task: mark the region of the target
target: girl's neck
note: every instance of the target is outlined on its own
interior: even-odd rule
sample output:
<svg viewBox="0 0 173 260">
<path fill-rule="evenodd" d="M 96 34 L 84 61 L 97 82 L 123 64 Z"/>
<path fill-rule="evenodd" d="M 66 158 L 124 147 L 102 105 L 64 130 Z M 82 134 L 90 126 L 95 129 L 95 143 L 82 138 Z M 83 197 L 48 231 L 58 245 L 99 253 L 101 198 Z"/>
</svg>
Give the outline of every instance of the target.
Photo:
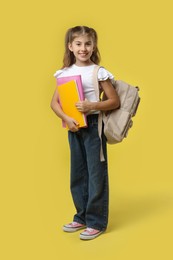
<svg viewBox="0 0 173 260">
<path fill-rule="evenodd" d="M 83 67 L 93 65 L 95 64 L 93 62 L 89 60 L 89 61 L 86 62 L 82 62 L 78 61 L 73 64 L 77 66 L 79 67 Z"/>
</svg>

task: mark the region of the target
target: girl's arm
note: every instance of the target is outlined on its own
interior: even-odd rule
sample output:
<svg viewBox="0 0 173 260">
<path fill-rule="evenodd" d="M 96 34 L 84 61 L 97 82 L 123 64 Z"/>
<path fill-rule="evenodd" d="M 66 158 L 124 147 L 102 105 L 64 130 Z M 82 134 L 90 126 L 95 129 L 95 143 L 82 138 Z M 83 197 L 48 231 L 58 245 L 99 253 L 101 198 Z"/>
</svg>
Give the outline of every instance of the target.
<svg viewBox="0 0 173 260">
<path fill-rule="evenodd" d="M 69 129 L 69 130 L 74 132 L 78 131 L 78 122 L 74 119 L 66 115 L 62 110 L 60 104 L 59 106 L 58 97 L 58 93 L 56 89 L 52 98 L 51 105 L 52 110 L 54 111 L 56 115 L 64 121 L 65 121 Z"/>
<path fill-rule="evenodd" d="M 100 85 L 104 92 L 103 101 L 93 102 L 88 101 L 88 100 L 77 102 L 76 105 L 77 109 L 81 112 L 86 113 L 92 110 L 99 110 L 103 111 L 112 110 L 118 108 L 120 105 L 120 101 L 116 91 L 113 86 L 110 80 L 111 79 L 108 79 L 104 81 L 99 81 Z"/>
</svg>

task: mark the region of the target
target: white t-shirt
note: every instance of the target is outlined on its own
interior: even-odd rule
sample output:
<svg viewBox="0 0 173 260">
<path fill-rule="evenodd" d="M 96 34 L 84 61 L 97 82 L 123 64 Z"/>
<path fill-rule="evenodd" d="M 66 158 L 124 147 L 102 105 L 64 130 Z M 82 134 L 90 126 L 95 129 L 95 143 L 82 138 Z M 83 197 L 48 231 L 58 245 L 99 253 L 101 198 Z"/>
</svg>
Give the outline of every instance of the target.
<svg viewBox="0 0 173 260">
<path fill-rule="evenodd" d="M 66 76 L 81 75 L 83 88 L 84 90 L 84 94 L 85 98 L 91 102 L 95 102 L 97 101 L 94 89 L 93 82 L 93 73 L 94 67 L 97 65 L 93 64 L 88 66 L 78 66 L 74 64 L 72 66 L 64 68 L 64 69 L 56 71 L 56 72 L 54 75 L 55 78 L 65 77 Z M 114 76 L 108 71 L 103 67 L 101 67 L 98 72 L 98 81 L 104 81 L 108 79 L 109 78 L 113 83 L 114 79 Z"/>
</svg>

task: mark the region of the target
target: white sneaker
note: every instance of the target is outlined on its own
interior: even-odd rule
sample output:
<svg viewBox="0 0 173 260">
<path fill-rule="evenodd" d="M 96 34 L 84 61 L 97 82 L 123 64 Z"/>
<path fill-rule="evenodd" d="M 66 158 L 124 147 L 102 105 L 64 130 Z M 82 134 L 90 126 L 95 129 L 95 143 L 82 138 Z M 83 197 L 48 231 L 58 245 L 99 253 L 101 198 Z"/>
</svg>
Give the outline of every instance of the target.
<svg viewBox="0 0 173 260">
<path fill-rule="evenodd" d="M 86 227 L 85 225 L 77 222 L 74 222 L 67 224 L 63 226 L 63 231 L 68 232 L 73 232 L 77 231 Z"/>
<path fill-rule="evenodd" d="M 103 233 L 103 231 L 97 230 L 92 228 L 88 228 L 86 229 L 81 233 L 80 234 L 80 239 L 86 240 L 90 240 L 95 238 L 99 236 L 99 235 Z"/>
</svg>

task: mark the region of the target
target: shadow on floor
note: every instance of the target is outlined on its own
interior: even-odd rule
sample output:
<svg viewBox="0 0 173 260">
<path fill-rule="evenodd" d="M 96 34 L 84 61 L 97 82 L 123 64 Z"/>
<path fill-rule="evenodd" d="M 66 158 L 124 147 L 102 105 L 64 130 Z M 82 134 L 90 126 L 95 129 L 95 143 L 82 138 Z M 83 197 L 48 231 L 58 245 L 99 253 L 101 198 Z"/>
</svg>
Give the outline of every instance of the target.
<svg viewBox="0 0 173 260">
<path fill-rule="evenodd" d="M 109 223 L 108 232 L 111 231 L 121 229 L 127 226 L 132 225 L 140 221 L 144 221 L 147 218 L 156 217 L 171 207 L 173 207 L 173 198 L 170 194 L 170 196 L 167 194 L 162 194 L 158 193 L 160 194 L 149 195 L 129 198 L 130 197 L 117 198 L 115 202 L 111 204 L 109 216 Z"/>
</svg>

